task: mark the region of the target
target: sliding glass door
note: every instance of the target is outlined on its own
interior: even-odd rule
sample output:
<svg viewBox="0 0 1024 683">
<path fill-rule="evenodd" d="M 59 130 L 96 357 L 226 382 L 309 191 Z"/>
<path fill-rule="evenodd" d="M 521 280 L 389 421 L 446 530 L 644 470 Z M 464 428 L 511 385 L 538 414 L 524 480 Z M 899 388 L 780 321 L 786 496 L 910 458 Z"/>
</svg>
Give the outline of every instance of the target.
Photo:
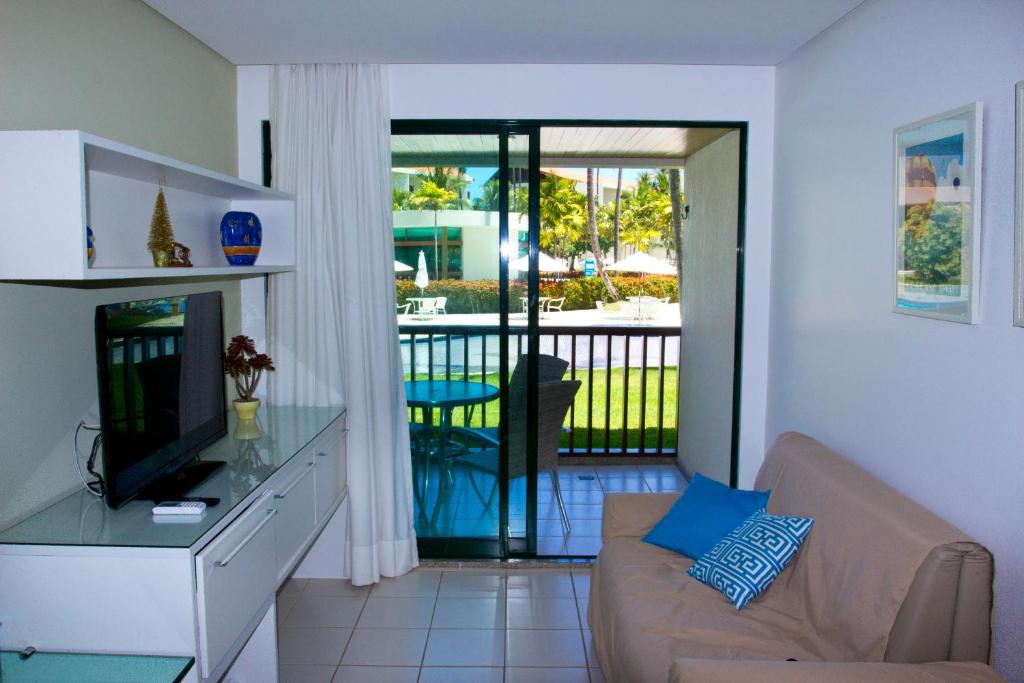
<svg viewBox="0 0 1024 683">
<path fill-rule="evenodd" d="M 503 557 L 534 552 L 536 525 L 536 464 L 531 431 L 536 429 L 537 280 L 529 265 L 536 260 L 537 229 L 536 170 L 530 171 L 531 149 L 535 157 L 540 144 L 536 132 L 503 125 L 395 123 L 392 138 L 392 195 L 395 243 L 396 306 L 406 378 L 412 448 L 416 526 L 423 557 Z"/>
</svg>

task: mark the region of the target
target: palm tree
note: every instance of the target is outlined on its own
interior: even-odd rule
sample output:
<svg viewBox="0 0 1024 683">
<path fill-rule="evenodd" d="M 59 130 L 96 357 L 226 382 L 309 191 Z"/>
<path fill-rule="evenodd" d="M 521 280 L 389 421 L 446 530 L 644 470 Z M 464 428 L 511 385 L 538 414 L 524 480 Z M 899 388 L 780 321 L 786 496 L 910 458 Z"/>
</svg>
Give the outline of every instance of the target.
<svg viewBox="0 0 1024 683">
<path fill-rule="evenodd" d="M 612 301 L 617 301 L 619 296 L 617 291 L 606 271 L 597 227 L 597 215 L 594 188 L 594 168 L 587 168 L 586 184 L 587 190 L 587 218 L 590 235 L 591 247 L 595 260 L 596 268 Z"/>
<path fill-rule="evenodd" d="M 667 190 L 662 192 L 658 177 L 652 177 L 650 173 L 644 172 L 638 176 L 636 189 L 624 197 L 623 225 L 620 238 L 624 242 L 643 252 L 654 242 L 669 243 L 668 237 L 671 233 L 671 204 Z"/>
<path fill-rule="evenodd" d="M 619 167 L 617 175 L 613 224 L 613 238 L 614 242 L 613 253 L 613 257 L 615 261 L 619 260 L 620 223 L 621 213 L 622 182 L 623 174 L 623 169 Z"/>
<path fill-rule="evenodd" d="M 428 175 L 427 180 L 432 182 L 440 188 L 452 191 L 454 195 L 452 199 L 450 208 L 463 209 L 465 202 L 463 193 L 469 182 L 465 174 L 466 168 L 440 167 L 434 167 Z"/>
<path fill-rule="evenodd" d="M 456 191 L 439 187 L 433 180 L 426 180 L 409 196 L 409 203 L 416 209 L 433 211 L 434 217 L 434 243 L 435 279 L 439 279 L 439 257 L 437 229 L 437 212 L 449 206 L 456 197 Z"/>
<path fill-rule="evenodd" d="M 499 184 L 496 177 L 493 177 L 484 183 L 481 189 L 481 195 L 473 199 L 473 209 L 480 211 L 494 211 L 498 210 L 499 204 Z"/>
<path fill-rule="evenodd" d="M 683 246 L 682 233 L 682 223 L 683 217 L 681 183 L 679 168 L 670 168 L 668 172 L 668 181 L 672 216 L 672 235 L 675 248 L 675 257 L 677 276 L 677 281 L 682 284 L 682 250 Z"/>
<path fill-rule="evenodd" d="M 576 188 L 574 181 L 551 174 L 543 176 L 540 185 L 540 246 L 544 251 L 557 258 L 567 258 L 571 269 L 573 269 L 575 256 L 582 252 L 581 243 L 584 239 L 585 213 L 585 198 Z"/>
<path fill-rule="evenodd" d="M 392 189 L 392 210 L 396 211 L 401 210 L 409 209 L 409 202 L 410 192 L 394 187 Z"/>
<path fill-rule="evenodd" d="M 483 184 L 481 191 L 481 195 L 473 199 L 473 209 L 480 211 L 497 211 L 499 207 L 499 183 L 497 177 L 492 177 Z M 509 184 L 509 212 L 526 214 L 528 201 L 528 188 L 524 186 Z"/>
</svg>

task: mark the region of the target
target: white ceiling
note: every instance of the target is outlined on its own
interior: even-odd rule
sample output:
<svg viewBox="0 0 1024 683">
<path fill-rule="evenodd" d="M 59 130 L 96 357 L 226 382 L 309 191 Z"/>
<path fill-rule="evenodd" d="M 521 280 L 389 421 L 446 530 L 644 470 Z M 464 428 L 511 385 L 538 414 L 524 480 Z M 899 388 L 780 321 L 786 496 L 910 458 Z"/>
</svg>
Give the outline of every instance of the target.
<svg viewBox="0 0 1024 683">
<path fill-rule="evenodd" d="M 318 62 L 421 63 L 625 63 L 775 65 L 864 0 L 520 0 L 516 2 L 448 0 L 144 0 L 148 4 L 237 65 Z"/>
<path fill-rule="evenodd" d="M 619 168 L 643 168 L 677 166 L 686 158 L 731 130 L 727 128 L 607 127 L 543 126 L 540 132 L 541 165 L 562 168 L 604 166 Z M 401 134 L 391 136 L 393 166 L 409 167 L 444 166 L 496 166 L 498 162 L 498 136 L 485 134 Z M 510 139 L 509 152 L 510 160 L 523 162 L 527 154 L 526 137 Z"/>
</svg>

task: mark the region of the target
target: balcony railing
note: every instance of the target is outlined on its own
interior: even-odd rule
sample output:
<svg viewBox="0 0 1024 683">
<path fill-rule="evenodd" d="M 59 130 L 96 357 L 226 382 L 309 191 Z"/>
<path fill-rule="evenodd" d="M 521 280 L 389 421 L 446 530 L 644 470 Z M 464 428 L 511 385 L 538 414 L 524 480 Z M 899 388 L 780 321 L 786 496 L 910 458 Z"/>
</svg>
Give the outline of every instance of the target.
<svg viewBox="0 0 1024 683">
<path fill-rule="evenodd" d="M 623 325 L 577 326 L 553 326 L 546 324 L 540 329 L 540 352 L 561 357 L 570 363 L 565 378 L 581 380 L 582 386 L 567 416 L 566 426 L 570 428 L 562 439 L 562 454 L 568 456 L 667 456 L 676 454 L 679 341 L 679 327 Z M 499 328 L 495 325 L 445 325 L 442 320 L 436 324 L 399 325 L 406 378 L 476 381 L 499 385 Z M 452 422 L 468 427 L 493 427 L 498 425 L 498 406 L 496 402 L 464 411 L 456 410 Z M 515 326 L 509 330 L 509 371 L 527 348 L 527 329 Z"/>
</svg>

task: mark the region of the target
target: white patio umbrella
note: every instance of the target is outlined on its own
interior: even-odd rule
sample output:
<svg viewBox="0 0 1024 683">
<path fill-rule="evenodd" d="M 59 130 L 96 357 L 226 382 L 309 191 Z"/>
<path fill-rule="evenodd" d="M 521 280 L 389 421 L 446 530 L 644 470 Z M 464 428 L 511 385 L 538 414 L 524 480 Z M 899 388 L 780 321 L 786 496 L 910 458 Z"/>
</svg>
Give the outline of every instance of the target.
<svg viewBox="0 0 1024 683">
<path fill-rule="evenodd" d="M 568 267 L 563 261 L 551 257 L 543 252 L 539 252 L 538 257 L 538 272 L 561 273 L 568 272 Z M 512 271 L 528 271 L 529 267 L 529 255 L 527 254 L 519 258 L 509 262 L 509 269 Z"/>
<path fill-rule="evenodd" d="M 418 265 L 415 280 L 415 285 L 421 289 L 421 296 L 429 282 L 425 254 L 423 250 L 420 250 L 418 258 Z"/>
<path fill-rule="evenodd" d="M 409 272 L 413 270 L 413 268 L 399 261 L 395 260 L 394 263 L 394 268 L 395 272 Z"/>
<path fill-rule="evenodd" d="M 677 275 L 675 267 L 662 260 L 655 258 L 644 252 L 638 252 L 626 258 L 612 264 L 606 266 L 606 270 L 619 272 L 631 272 L 644 274 L 667 275 Z"/>
<path fill-rule="evenodd" d="M 667 275 L 677 275 L 676 268 L 663 261 L 655 258 L 644 252 L 636 252 L 630 256 L 606 267 L 607 271 L 641 273 L 641 285 L 639 295 L 637 299 L 637 317 L 641 318 L 643 294 L 642 278 L 645 274 Z"/>
</svg>

